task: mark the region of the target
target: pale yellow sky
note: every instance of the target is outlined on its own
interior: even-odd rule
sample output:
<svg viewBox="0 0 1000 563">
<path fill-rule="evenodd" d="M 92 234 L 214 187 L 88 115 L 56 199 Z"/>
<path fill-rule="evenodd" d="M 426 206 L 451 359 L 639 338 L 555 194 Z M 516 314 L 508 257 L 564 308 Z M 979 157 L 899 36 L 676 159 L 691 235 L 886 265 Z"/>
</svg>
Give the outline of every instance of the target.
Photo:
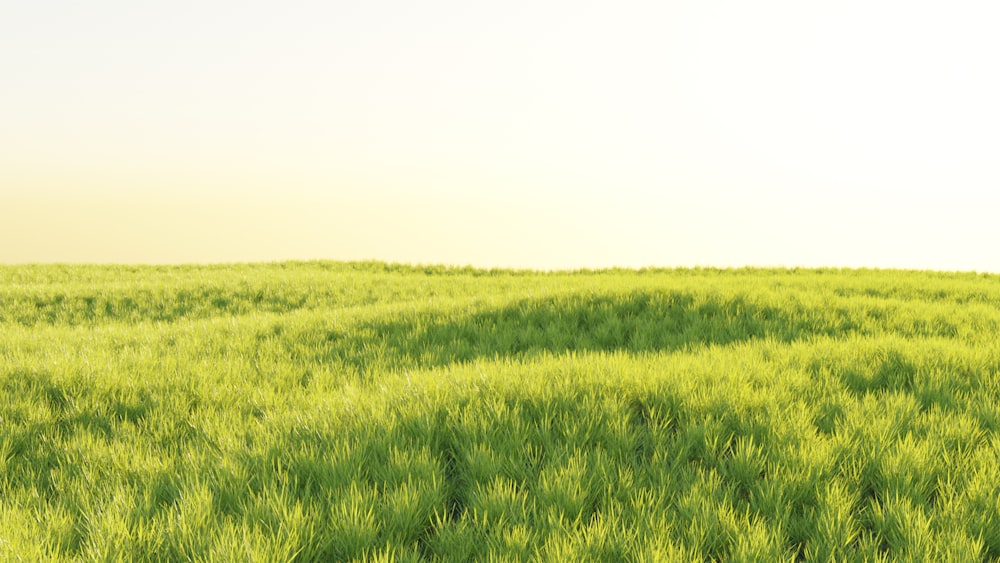
<svg viewBox="0 0 1000 563">
<path fill-rule="evenodd" d="M 1000 49 L 1000 7 L 993 2 L 801 1 L 408 2 L 379 0 L 360 2 L 21 2 L 2 9 L 0 32 L 0 262 L 200 262 L 324 258 L 555 268 L 608 266 L 741 265 L 871 266 L 1000 271 L 1000 223 L 994 219 L 1000 205 L 1000 74 L 994 60 Z"/>
</svg>

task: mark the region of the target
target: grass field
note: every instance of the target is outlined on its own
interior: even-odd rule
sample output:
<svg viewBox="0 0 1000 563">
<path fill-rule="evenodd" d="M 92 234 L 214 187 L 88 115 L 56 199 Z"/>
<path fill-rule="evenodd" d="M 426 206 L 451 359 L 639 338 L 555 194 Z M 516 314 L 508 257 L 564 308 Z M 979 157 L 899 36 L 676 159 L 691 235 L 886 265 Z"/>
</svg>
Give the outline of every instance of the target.
<svg viewBox="0 0 1000 563">
<path fill-rule="evenodd" d="M 560 561 L 997 560 L 1000 548 L 1000 277 L 970 274 L 840 270 L 685 270 L 548 273 L 392 266 L 379 263 L 291 263 L 194 267 L 0 266 L 0 557 L 9 560 L 318 561 Z"/>
</svg>

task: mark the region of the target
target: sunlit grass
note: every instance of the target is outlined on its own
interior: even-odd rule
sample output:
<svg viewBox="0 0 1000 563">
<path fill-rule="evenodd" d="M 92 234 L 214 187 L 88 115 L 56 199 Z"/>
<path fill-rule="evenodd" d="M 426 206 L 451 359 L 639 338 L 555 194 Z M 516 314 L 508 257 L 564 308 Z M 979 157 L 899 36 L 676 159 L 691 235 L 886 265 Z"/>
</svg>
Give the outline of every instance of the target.
<svg viewBox="0 0 1000 563">
<path fill-rule="evenodd" d="M 364 264 L 296 263 L 202 267 L 23 266 L 0 268 L 0 556 L 26 560 L 554 560 L 980 560 L 1000 557 L 1000 277 L 891 271 L 753 270 L 608 271 L 547 274 Z"/>
</svg>

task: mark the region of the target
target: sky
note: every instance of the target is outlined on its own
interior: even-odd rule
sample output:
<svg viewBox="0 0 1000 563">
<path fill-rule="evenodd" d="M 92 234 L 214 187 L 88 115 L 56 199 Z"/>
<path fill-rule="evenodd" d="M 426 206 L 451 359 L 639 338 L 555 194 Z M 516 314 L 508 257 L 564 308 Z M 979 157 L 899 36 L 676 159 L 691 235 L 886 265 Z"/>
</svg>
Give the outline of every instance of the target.
<svg viewBox="0 0 1000 563">
<path fill-rule="evenodd" d="M 0 263 L 70 262 L 163 263 L 335 259 L 555 269 L 620 266 L 828 266 L 1000 271 L 1000 65 L 1000 4 L 991 1 L 801 0 L 580 1 L 544 0 L 491 2 L 375 0 L 323 2 L 35 0 L 0 7 Z"/>
</svg>

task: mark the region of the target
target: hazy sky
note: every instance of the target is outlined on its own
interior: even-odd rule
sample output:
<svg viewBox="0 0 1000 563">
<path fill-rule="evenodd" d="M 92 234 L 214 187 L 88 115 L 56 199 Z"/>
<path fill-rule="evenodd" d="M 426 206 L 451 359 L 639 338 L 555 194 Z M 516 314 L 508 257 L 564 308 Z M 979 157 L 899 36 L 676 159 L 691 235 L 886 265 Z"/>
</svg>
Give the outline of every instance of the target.
<svg viewBox="0 0 1000 563">
<path fill-rule="evenodd" d="M 460 1 L 188 2 L 31 0 L 0 7 L 0 262 L 187 262 L 329 258 L 557 268 L 621 265 L 815 265 L 1000 270 L 1000 32 L 1000 4 L 995 2 L 835 1 Z"/>
</svg>

